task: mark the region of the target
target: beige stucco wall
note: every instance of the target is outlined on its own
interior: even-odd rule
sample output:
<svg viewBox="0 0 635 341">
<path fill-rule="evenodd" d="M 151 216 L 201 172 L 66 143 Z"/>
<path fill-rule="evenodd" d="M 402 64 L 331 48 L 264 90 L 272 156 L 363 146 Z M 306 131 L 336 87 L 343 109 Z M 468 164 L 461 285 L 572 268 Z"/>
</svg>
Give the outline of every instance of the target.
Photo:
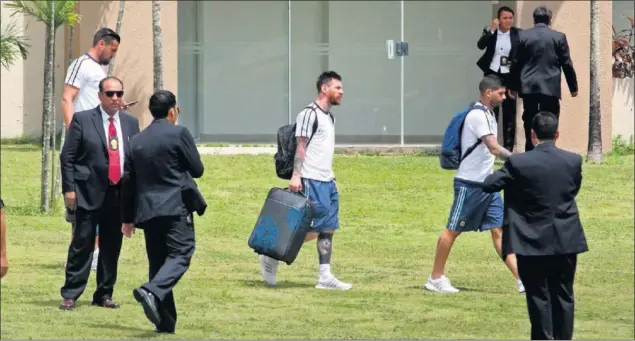
<svg viewBox="0 0 635 341">
<path fill-rule="evenodd" d="M 578 78 L 579 92 L 576 98 L 571 97 L 563 75 L 562 78 L 562 90 L 560 135 L 559 146 L 575 152 L 583 153 L 587 151 L 588 137 L 589 99 L 590 47 L 590 1 L 517 1 L 515 5 L 516 15 L 516 26 L 523 28 L 529 28 L 533 26 L 533 10 L 540 5 L 544 5 L 550 8 L 553 13 L 552 28 L 566 33 L 571 55 Z M 611 150 L 612 126 L 612 99 L 613 99 L 611 46 L 612 42 L 612 1 L 600 1 L 600 51 L 601 55 L 600 68 L 600 77 L 602 124 L 602 136 L 604 153 Z M 518 150 L 523 150 L 525 141 L 522 118 L 522 100 L 518 100 L 517 141 Z"/>
<path fill-rule="evenodd" d="M 635 82 L 635 78 L 627 78 L 625 79 L 613 79 L 612 123 L 612 135 L 615 136 L 620 135 L 628 140 L 632 136 L 635 134 L 635 123 L 634 102 Z"/>
<path fill-rule="evenodd" d="M 20 58 L 7 70 L 3 66 L 0 70 L 0 137 L 5 138 L 33 135 L 37 136 L 41 135 L 41 130 L 43 107 L 43 94 L 46 28 L 44 24 L 22 15 L 11 16 L 12 11 L 0 6 L 2 24 L 13 20 L 17 26 L 30 41 L 29 56 L 25 61 Z M 60 27 L 57 31 L 56 41 L 55 80 L 55 97 L 56 111 L 61 125 L 61 111 L 58 101 L 61 95 L 61 89 L 64 79 L 65 68 L 62 59 L 64 52 L 65 35 L 64 28 Z"/>
<path fill-rule="evenodd" d="M 116 59 L 113 75 L 122 79 L 126 93 L 124 98 L 127 102 L 138 99 L 139 103 L 129 111 L 138 118 L 143 129 L 151 120 L 151 116 L 147 108 L 149 99 L 153 92 L 153 50 L 152 27 L 152 1 L 125 1 L 125 10 L 120 34 L 122 39 Z M 80 1 L 77 10 L 81 17 L 81 21 L 76 31 L 75 39 L 77 40 L 75 55 L 86 52 L 91 46 L 93 36 L 98 28 L 105 26 L 115 29 L 118 15 L 120 1 Z M 161 7 L 161 23 L 163 38 L 163 87 L 177 94 L 177 1 L 160 1 Z"/>
</svg>

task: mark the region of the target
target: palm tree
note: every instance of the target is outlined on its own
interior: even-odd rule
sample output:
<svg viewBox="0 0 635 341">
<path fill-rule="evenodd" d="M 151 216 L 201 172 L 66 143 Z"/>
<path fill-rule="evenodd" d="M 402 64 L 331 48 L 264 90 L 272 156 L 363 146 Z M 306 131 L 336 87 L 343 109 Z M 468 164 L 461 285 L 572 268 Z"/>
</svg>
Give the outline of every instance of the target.
<svg viewBox="0 0 635 341">
<path fill-rule="evenodd" d="M 120 34 L 124 14 L 125 4 L 125 0 L 120 0 L 118 15 L 115 31 L 118 34 Z M 114 69 L 116 57 L 110 61 L 108 71 L 108 76 L 112 76 Z"/>
<path fill-rule="evenodd" d="M 27 1 L 10 1 L 5 4 L 6 7 L 13 10 L 12 16 L 18 14 L 23 14 L 45 24 L 46 30 L 45 48 L 44 75 L 43 111 L 42 124 L 42 160 L 41 183 L 41 193 L 40 212 L 48 212 L 50 207 L 49 192 L 49 173 L 51 137 L 51 124 L 55 118 L 54 111 L 54 77 L 55 39 L 56 30 L 63 25 L 67 24 L 73 27 L 79 20 L 79 16 L 74 12 L 76 0 L 29 0 Z"/>
<path fill-rule="evenodd" d="M 160 19 L 160 12 L 161 10 L 159 2 L 156 0 L 152 0 L 152 17 L 153 37 L 153 41 L 154 51 L 153 55 L 154 91 L 156 91 L 163 88 L 163 74 L 162 51 L 162 35 Z"/>
<path fill-rule="evenodd" d="M 591 27 L 590 42 L 590 97 L 589 102 L 590 106 L 589 115 L 589 129 L 587 157 L 587 161 L 594 162 L 603 162 L 601 123 L 601 113 L 600 96 L 599 75 L 600 49 L 599 45 L 600 31 L 599 20 L 600 22 L 599 3 L 597 0 L 591 0 L 590 7 L 591 5 L 590 18 Z"/>
<path fill-rule="evenodd" d="M 2 23 L 0 30 L 0 62 L 3 67 L 8 70 L 15 62 L 19 56 L 24 60 L 26 60 L 28 56 L 28 49 L 30 46 L 27 42 L 28 39 L 21 34 L 14 22 Z"/>
<path fill-rule="evenodd" d="M 56 197 L 57 199 L 56 193 L 60 193 L 59 189 L 61 178 L 61 163 L 55 171 L 53 181 L 53 187 L 51 193 L 52 200 L 51 207 L 55 207 Z M 68 40 L 69 46 L 69 55 L 68 66 L 73 63 L 74 57 L 74 37 L 75 27 L 71 26 L 69 29 L 69 36 Z M 65 142 L 66 128 L 62 124 L 62 130 L 60 142 L 60 149 L 63 147 Z M 60 155 L 54 155 L 53 160 L 57 159 Z"/>
</svg>

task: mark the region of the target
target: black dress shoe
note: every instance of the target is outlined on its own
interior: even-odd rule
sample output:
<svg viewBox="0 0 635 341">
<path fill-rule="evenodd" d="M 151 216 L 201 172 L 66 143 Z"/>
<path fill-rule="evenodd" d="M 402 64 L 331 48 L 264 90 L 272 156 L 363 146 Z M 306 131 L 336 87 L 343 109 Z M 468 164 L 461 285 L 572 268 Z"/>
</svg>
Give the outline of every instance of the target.
<svg viewBox="0 0 635 341">
<path fill-rule="evenodd" d="M 59 307 L 60 310 L 72 310 L 74 309 L 76 305 L 76 301 L 71 299 L 64 299 L 60 306 Z"/>
<path fill-rule="evenodd" d="M 156 328 L 155 331 L 157 333 L 162 333 L 173 334 L 175 333 L 174 329 L 168 329 Z"/>
<path fill-rule="evenodd" d="M 146 316 L 150 322 L 157 326 L 161 324 L 161 317 L 158 308 L 158 304 L 157 300 L 153 294 L 142 288 L 137 288 L 133 290 L 133 294 L 136 300 L 143 306 L 144 312 Z"/>
<path fill-rule="evenodd" d="M 98 306 L 106 308 L 114 309 L 118 309 L 120 306 L 119 304 L 115 302 L 110 299 L 105 299 L 100 302 L 94 301 L 91 304 L 95 306 Z"/>
</svg>

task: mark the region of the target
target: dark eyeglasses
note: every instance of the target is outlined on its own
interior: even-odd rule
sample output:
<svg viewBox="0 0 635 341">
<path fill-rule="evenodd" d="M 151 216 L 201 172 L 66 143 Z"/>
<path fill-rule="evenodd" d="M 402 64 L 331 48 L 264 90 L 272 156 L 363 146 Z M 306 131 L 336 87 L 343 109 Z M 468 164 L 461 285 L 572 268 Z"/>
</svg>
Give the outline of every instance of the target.
<svg viewBox="0 0 635 341">
<path fill-rule="evenodd" d="M 118 95 L 116 96 L 120 98 L 124 96 L 124 91 L 104 91 L 103 93 L 108 97 L 112 97 L 116 94 Z"/>
</svg>

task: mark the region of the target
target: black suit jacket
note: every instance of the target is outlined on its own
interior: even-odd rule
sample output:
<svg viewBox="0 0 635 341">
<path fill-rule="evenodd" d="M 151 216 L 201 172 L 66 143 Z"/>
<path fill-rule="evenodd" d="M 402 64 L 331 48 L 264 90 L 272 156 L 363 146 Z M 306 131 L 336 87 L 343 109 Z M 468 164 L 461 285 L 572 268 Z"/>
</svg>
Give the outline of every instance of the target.
<svg viewBox="0 0 635 341">
<path fill-rule="evenodd" d="M 564 33 L 551 29 L 548 25 L 538 24 L 531 28 L 520 32 L 518 45 L 512 58 L 512 89 L 518 91 L 521 95 L 543 95 L 561 98 L 561 73 L 564 73 L 570 93 L 578 92 L 577 78 L 570 55 L 567 39 Z"/>
<path fill-rule="evenodd" d="M 511 156 L 507 159 L 503 167 L 486 178 L 483 184 L 483 191 L 490 192 L 504 190 L 505 215 L 503 225 L 503 255 L 512 253 L 528 256 L 537 256 L 575 254 L 588 251 L 586 239 L 581 223 L 575 198 L 581 188 L 582 174 L 582 156 L 557 148 L 554 143 L 546 142 L 538 145 L 531 151 Z"/>
<path fill-rule="evenodd" d="M 168 216 L 182 216 L 184 207 L 190 213 L 197 210 L 200 215 L 205 210 L 206 204 L 192 178 L 200 178 L 204 172 L 204 167 L 192 136 L 186 128 L 174 125 L 165 119 L 157 119 L 130 141 L 130 146 L 126 160 L 122 188 L 122 215 L 124 223 L 134 223 L 136 226 L 153 218 Z"/>
<path fill-rule="evenodd" d="M 485 73 L 489 71 L 489 67 L 495 54 L 495 50 L 497 41 L 498 33 L 497 29 L 493 34 L 488 26 L 483 30 L 482 34 L 477 43 L 477 47 L 481 50 L 485 49 L 484 53 L 476 63 L 479 68 Z M 510 36 L 511 48 L 509 56 L 513 56 L 515 52 L 516 48 L 518 44 L 518 36 L 521 29 L 514 27 L 510 27 Z"/>
<path fill-rule="evenodd" d="M 76 192 L 77 206 L 86 210 L 94 210 L 101 207 L 109 184 L 108 173 L 108 148 L 100 106 L 93 109 L 75 113 L 70 124 L 60 156 L 62 183 L 62 193 Z M 125 161 L 125 151 L 128 147 L 131 137 L 139 132 L 138 120 L 127 113 L 121 112 L 119 114 L 123 140 L 120 149 L 120 153 L 124 153 L 124 163 Z"/>
</svg>

